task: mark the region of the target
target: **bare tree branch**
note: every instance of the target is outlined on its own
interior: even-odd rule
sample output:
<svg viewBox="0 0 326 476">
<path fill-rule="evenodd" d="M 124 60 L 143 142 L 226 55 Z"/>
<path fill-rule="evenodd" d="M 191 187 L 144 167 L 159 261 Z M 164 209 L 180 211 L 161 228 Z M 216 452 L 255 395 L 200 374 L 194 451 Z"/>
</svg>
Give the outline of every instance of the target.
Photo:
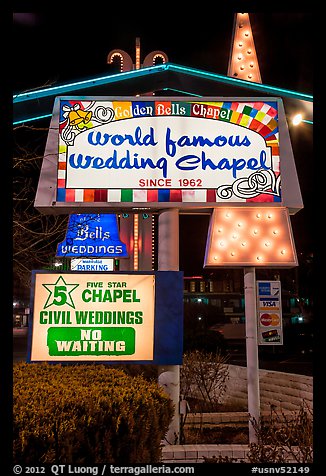
<svg viewBox="0 0 326 476">
<path fill-rule="evenodd" d="M 43 152 L 48 131 L 48 128 L 29 126 L 15 126 L 14 131 L 16 140 L 13 161 L 14 178 L 13 183 L 13 229 L 13 267 L 14 279 L 18 279 L 28 287 L 30 283 L 32 270 L 49 266 L 55 255 L 57 243 L 63 240 L 67 224 L 67 216 L 52 216 L 40 214 L 34 207 L 34 202 L 40 170 L 43 158 Z"/>
</svg>

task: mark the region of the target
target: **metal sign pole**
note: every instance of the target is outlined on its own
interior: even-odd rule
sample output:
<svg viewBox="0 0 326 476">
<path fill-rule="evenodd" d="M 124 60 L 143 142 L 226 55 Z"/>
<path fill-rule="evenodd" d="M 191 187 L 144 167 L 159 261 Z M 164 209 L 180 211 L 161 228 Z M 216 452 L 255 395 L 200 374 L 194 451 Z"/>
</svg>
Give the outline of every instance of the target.
<svg viewBox="0 0 326 476">
<path fill-rule="evenodd" d="M 179 209 L 170 209 L 160 212 L 158 220 L 158 270 L 165 271 L 179 271 Z M 175 413 L 165 438 L 169 444 L 179 444 L 180 426 L 179 406 L 180 394 L 180 365 L 167 365 L 158 367 L 158 379 L 159 383 L 170 397 L 175 407 Z"/>
<path fill-rule="evenodd" d="M 258 423 L 260 419 L 260 401 L 259 378 L 258 342 L 257 337 L 257 316 L 256 293 L 255 267 L 246 267 L 244 270 L 244 288 L 245 300 L 246 344 L 247 366 L 247 379 L 248 401 L 248 412 L 251 420 L 253 420 Z M 254 427 L 251 421 L 249 421 L 249 443 L 257 443 L 258 441 L 257 435 Z"/>
</svg>

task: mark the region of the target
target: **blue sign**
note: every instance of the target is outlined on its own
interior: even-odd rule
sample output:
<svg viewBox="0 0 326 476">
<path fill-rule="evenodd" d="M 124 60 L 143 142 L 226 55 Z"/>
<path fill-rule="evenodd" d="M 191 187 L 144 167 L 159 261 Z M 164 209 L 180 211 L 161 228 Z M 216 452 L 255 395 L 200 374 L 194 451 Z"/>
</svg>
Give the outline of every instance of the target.
<svg viewBox="0 0 326 476">
<path fill-rule="evenodd" d="M 266 281 L 264 282 L 258 282 L 258 295 L 261 296 L 270 296 L 271 294 L 271 282 Z"/>
<path fill-rule="evenodd" d="M 124 258 L 128 256 L 126 245 L 120 241 L 118 227 L 117 216 L 114 214 L 71 214 L 69 220 L 65 240 L 58 244 L 56 257 L 97 257 Z"/>
</svg>

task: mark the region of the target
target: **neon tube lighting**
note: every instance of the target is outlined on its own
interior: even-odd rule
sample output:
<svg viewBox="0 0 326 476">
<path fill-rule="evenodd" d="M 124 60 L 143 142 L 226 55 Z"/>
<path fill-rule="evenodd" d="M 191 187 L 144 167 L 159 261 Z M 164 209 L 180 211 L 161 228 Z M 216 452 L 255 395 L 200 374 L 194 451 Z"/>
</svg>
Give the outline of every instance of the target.
<svg viewBox="0 0 326 476">
<path fill-rule="evenodd" d="M 15 94 L 13 97 L 14 104 L 25 102 L 51 96 L 65 95 L 79 90 L 122 81 L 132 78 L 136 78 L 154 74 L 162 71 L 166 71 L 170 70 L 174 72 L 186 73 L 197 77 L 209 79 L 215 81 L 242 87 L 271 94 L 278 94 L 282 96 L 313 102 L 313 96 L 308 94 L 293 91 L 286 89 L 243 80 L 191 68 L 181 66 L 169 63 L 166 63 L 161 65 L 148 67 L 126 72 L 122 72 L 115 74 L 71 83 L 33 91 Z M 47 115 L 39 116 L 23 119 L 13 123 L 18 124 L 51 116 L 51 114 Z M 192 96 L 203 97 L 199 95 L 192 94 Z M 171 88 L 163 88 L 178 91 Z"/>
<path fill-rule="evenodd" d="M 293 97 L 299 99 L 309 101 L 313 101 L 313 96 L 311 95 L 273 86 L 266 85 L 259 83 L 255 83 L 218 74 L 172 64 L 170 63 L 165 63 L 165 64 L 116 74 L 62 85 L 14 95 L 14 102 L 22 102 L 22 101 L 35 99 L 49 95 L 55 95 L 62 92 L 84 88 L 85 86 L 91 87 L 112 82 L 128 79 L 128 77 L 133 76 L 137 77 L 155 73 L 164 70 L 170 70 L 178 72 L 187 72 L 194 75 L 237 85 L 241 84 L 247 88 L 261 90 L 268 92 L 278 92 L 285 96 Z"/>
<path fill-rule="evenodd" d="M 192 93 L 185 91 L 173 88 L 167 87 L 163 88 L 162 90 L 166 91 L 170 91 L 177 92 L 185 94 L 189 96 L 199 97 L 203 97 L 204 96 L 194 93 Z"/>
<path fill-rule="evenodd" d="M 195 69 L 172 64 L 169 64 L 170 69 L 181 72 L 184 71 L 199 77 L 206 77 L 215 80 L 220 80 L 221 82 L 234 84 L 235 85 L 244 85 L 246 88 L 251 89 L 260 90 L 266 92 L 273 93 L 277 92 L 284 96 L 313 102 L 313 96 L 311 95 L 273 86 L 266 85 L 264 84 L 251 82 L 244 80 L 230 77 Z"/>
<path fill-rule="evenodd" d="M 51 113 L 40 116 L 37 116 L 26 119 L 24 119 L 16 121 L 13 122 L 13 125 L 17 125 L 22 124 L 33 121 L 48 118 L 52 116 L 52 113 Z"/>
<path fill-rule="evenodd" d="M 90 79 L 61 85 L 28 92 L 15 94 L 13 97 L 15 103 L 22 102 L 48 96 L 60 95 L 80 89 L 84 89 L 86 87 L 93 87 L 101 85 L 124 80 L 129 78 L 130 76 L 139 77 L 158 72 L 162 70 L 167 69 L 165 64 L 162 65 L 151 67 L 125 72 L 118 73 L 114 75 L 102 76 L 104 77 Z"/>
</svg>

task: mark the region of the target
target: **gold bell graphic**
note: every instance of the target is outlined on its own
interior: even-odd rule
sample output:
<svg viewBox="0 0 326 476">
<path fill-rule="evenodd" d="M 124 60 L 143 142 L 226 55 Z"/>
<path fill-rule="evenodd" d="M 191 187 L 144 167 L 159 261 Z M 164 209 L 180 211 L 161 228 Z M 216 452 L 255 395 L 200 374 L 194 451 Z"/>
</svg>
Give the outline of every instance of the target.
<svg viewBox="0 0 326 476">
<path fill-rule="evenodd" d="M 92 116 L 92 112 L 90 111 L 86 111 L 82 110 L 78 107 L 79 108 L 75 107 L 80 105 L 75 105 L 74 109 L 69 112 L 68 116 L 69 120 L 69 124 L 73 126 L 80 124 L 81 122 L 85 123 L 85 124 L 89 122 Z"/>
</svg>

